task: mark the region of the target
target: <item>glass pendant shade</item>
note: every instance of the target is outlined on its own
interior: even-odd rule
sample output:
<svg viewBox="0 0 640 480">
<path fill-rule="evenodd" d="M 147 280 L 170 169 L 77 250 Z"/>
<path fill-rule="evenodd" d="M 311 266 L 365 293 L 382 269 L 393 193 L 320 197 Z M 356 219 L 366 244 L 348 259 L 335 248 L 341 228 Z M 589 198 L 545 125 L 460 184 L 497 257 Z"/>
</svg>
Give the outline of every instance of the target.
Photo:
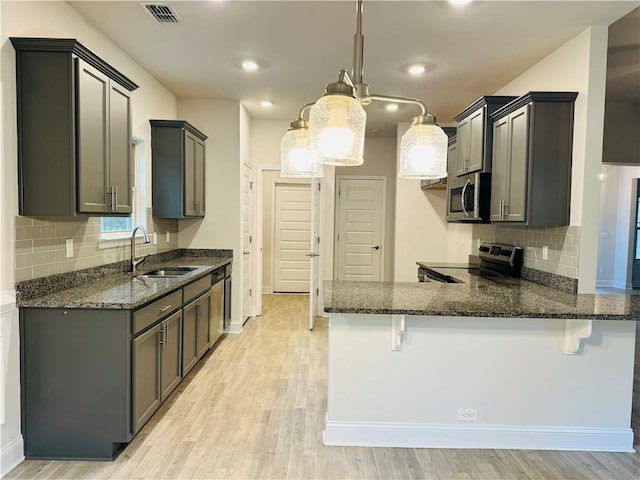
<svg viewBox="0 0 640 480">
<path fill-rule="evenodd" d="M 448 137 L 440 127 L 434 124 L 414 123 L 401 138 L 400 167 L 398 177 L 410 179 L 439 179 L 447 176 L 447 165 Z"/>
<path fill-rule="evenodd" d="M 318 161 L 316 151 L 311 148 L 309 129 L 307 128 L 289 129 L 281 140 L 281 169 L 280 176 L 290 178 L 319 178 L 324 176 L 324 169 L 322 164 Z"/>
<path fill-rule="evenodd" d="M 310 108 L 309 124 L 312 144 L 318 153 L 318 158 L 321 163 L 342 166 L 354 166 L 363 164 L 363 153 L 366 118 L 366 113 L 358 101 L 353 97 L 346 95 L 324 95 Z"/>
</svg>

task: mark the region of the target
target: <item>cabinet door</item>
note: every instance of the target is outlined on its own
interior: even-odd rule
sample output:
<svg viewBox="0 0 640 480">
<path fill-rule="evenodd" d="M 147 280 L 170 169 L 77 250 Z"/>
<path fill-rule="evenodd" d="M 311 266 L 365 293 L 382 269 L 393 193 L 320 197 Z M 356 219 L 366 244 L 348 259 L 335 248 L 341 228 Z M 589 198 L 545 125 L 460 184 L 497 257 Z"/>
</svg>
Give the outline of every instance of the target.
<svg viewBox="0 0 640 480">
<path fill-rule="evenodd" d="M 231 311 L 232 281 L 231 277 L 226 277 L 224 281 L 224 330 L 228 327 L 231 321 Z"/>
<path fill-rule="evenodd" d="M 452 177 L 456 176 L 456 169 L 458 165 L 458 150 L 457 143 L 452 143 L 454 144 L 448 146 L 447 164 L 447 168 L 448 178 L 452 178 Z"/>
<path fill-rule="evenodd" d="M 484 135 L 485 113 L 485 108 L 483 107 L 472 114 L 469 118 L 469 134 L 468 159 L 466 167 L 466 172 L 468 173 L 481 170 L 483 169 L 484 161 Z"/>
<path fill-rule="evenodd" d="M 509 159 L 508 194 L 505 207 L 506 219 L 509 221 L 526 222 L 527 192 L 528 157 L 529 137 L 529 104 L 509 114 L 508 118 L 509 124 Z"/>
<path fill-rule="evenodd" d="M 490 216 L 490 221 L 503 221 L 503 205 L 507 196 L 507 183 L 509 163 L 509 125 L 508 116 L 496 121 L 493 126 L 493 164 L 491 176 L 491 193 Z"/>
<path fill-rule="evenodd" d="M 456 176 L 462 175 L 466 173 L 466 167 L 468 163 L 470 148 L 470 129 L 469 116 L 458 123 L 457 132 L 457 156 L 456 161 L 454 164 L 454 171 Z"/>
<path fill-rule="evenodd" d="M 194 185 L 194 205 L 195 215 L 204 217 L 205 213 L 205 144 L 199 140 L 196 139 L 194 157 L 194 168 L 195 172 Z"/>
<path fill-rule="evenodd" d="M 108 191 L 113 192 L 113 212 L 126 214 L 132 212 L 132 150 L 131 127 L 131 102 L 127 90 L 111 81 L 109 94 L 109 178 Z"/>
<path fill-rule="evenodd" d="M 164 402 L 180 382 L 182 378 L 181 371 L 181 367 L 182 359 L 181 355 L 182 341 L 182 311 L 178 311 L 161 323 L 161 337 L 162 341 L 161 354 L 161 402 Z"/>
<path fill-rule="evenodd" d="M 197 326 L 197 342 L 198 358 L 201 358 L 208 351 L 210 346 L 209 337 L 209 329 L 211 309 L 211 293 L 209 292 L 199 297 L 198 301 L 200 302 L 197 310 L 199 311 Z"/>
<path fill-rule="evenodd" d="M 82 213 L 105 213 L 111 211 L 111 199 L 108 190 L 109 173 L 108 169 L 109 143 L 108 136 L 109 116 L 109 79 L 99 71 L 80 60 L 76 58 L 77 74 L 77 134 L 78 202 L 78 211 Z"/>
<path fill-rule="evenodd" d="M 184 378 L 196 363 L 198 359 L 197 338 L 197 332 L 198 316 L 199 310 L 198 305 L 199 301 L 197 299 L 183 308 L 183 325 L 182 348 L 182 374 Z"/>
<path fill-rule="evenodd" d="M 159 337 L 162 326 L 158 325 L 133 340 L 133 350 L 132 354 L 133 366 L 132 372 L 133 378 L 133 394 L 132 398 L 133 408 L 133 434 L 137 433 L 140 429 L 159 407 L 161 402 L 159 359 Z"/>
<path fill-rule="evenodd" d="M 189 133 L 185 131 L 184 136 L 184 214 L 186 216 L 195 216 L 197 215 L 195 202 L 196 198 L 195 183 L 196 185 L 196 147 L 197 141 L 195 137 Z"/>
</svg>

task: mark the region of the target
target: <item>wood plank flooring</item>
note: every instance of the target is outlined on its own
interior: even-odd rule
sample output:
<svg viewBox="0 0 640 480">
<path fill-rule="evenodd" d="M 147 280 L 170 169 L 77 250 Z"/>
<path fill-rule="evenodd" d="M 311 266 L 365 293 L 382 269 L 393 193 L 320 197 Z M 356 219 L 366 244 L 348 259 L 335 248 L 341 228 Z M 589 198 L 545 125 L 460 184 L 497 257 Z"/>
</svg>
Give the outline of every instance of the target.
<svg viewBox="0 0 640 480">
<path fill-rule="evenodd" d="M 308 331 L 306 317 L 308 297 L 304 295 L 267 295 L 264 299 L 264 316 L 248 320 L 242 335 L 228 335 L 189 375 L 167 402 L 114 462 L 25 461 L 5 478 L 12 479 L 375 479 L 640 479 L 640 454 L 491 450 L 477 450 L 323 447 L 322 438 L 326 405 L 327 319 L 317 319 L 315 331 Z"/>
</svg>

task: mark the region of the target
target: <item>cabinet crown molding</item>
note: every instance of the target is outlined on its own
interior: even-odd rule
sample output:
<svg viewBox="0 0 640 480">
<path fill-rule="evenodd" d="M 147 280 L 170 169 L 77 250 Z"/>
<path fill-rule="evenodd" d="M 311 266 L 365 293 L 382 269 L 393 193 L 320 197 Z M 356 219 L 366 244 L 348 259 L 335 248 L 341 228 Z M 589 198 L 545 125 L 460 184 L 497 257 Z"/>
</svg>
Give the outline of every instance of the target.
<svg viewBox="0 0 640 480">
<path fill-rule="evenodd" d="M 482 96 L 467 107 L 460 113 L 454 117 L 455 122 L 459 122 L 470 115 L 474 112 L 481 108 L 485 106 L 489 106 L 494 107 L 489 111 L 495 110 L 503 105 L 512 101 L 518 97 L 512 96 Z"/>
<path fill-rule="evenodd" d="M 179 128 L 183 128 L 191 133 L 200 139 L 200 140 L 205 141 L 208 137 L 194 126 L 188 122 L 184 120 L 157 120 L 153 119 L 149 121 L 152 127 L 164 127 Z"/>
<path fill-rule="evenodd" d="M 129 91 L 133 91 L 137 89 L 138 85 L 103 60 L 75 39 L 63 38 L 42 38 L 20 37 L 9 37 L 12 43 L 16 52 L 30 51 L 66 52 L 75 55 L 83 60 L 106 75 Z"/>
<path fill-rule="evenodd" d="M 526 94 L 517 98 L 490 114 L 493 120 L 499 119 L 532 102 L 574 102 L 579 92 L 565 92 L 543 91 L 531 91 Z"/>
</svg>

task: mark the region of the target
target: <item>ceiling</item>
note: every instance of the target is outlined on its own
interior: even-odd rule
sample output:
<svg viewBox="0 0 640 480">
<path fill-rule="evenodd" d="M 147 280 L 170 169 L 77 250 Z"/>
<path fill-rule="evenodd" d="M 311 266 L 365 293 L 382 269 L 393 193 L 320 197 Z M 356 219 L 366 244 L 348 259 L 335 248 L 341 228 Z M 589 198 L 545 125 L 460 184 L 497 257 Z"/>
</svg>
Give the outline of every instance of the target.
<svg viewBox="0 0 640 480">
<path fill-rule="evenodd" d="M 322 94 L 325 84 L 336 81 L 339 69 L 351 69 L 353 35 L 355 31 L 355 1 L 186 1 L 168 2 L 183 21 L 177 24 L 157 24 L 138 2 L 70 1 L 71 6 L 104 33 L 179 98 L 216 98 L 240 100 L 253 118 L 294 120 L 303 104 L 314 101 Z M 373 93 L 420 98 L 441 123 L 449 123 L 455 115 L 481 95 L 493 93 L 549 53 L 592 24 L 609 25 L 638 5 L 638 1 L 477 1 L 461 8 L 442 1 L 365 1 L 363 23 L 364 43 L 364 82 L 371 85 Z M 395 135 L 397 122 L 408 121 L 419 112 L 415 106 L 401 105 L 396 113 L 387 112 L 381 102 L 374 102 L 366 108 L 368 116 L 367 131 L 380 130 L 377 135 Z M 414 61 L 427 64 L 427 72 L 419 78 L 412 77 L 403 69 Z M 240 65 L 245 58 L 257 59 L 263 68 L 251 73 L 241 70 Z M 266 110 L 258 103 L 264 99 L 272 100 L 274 106 Z"/>
</svg>

